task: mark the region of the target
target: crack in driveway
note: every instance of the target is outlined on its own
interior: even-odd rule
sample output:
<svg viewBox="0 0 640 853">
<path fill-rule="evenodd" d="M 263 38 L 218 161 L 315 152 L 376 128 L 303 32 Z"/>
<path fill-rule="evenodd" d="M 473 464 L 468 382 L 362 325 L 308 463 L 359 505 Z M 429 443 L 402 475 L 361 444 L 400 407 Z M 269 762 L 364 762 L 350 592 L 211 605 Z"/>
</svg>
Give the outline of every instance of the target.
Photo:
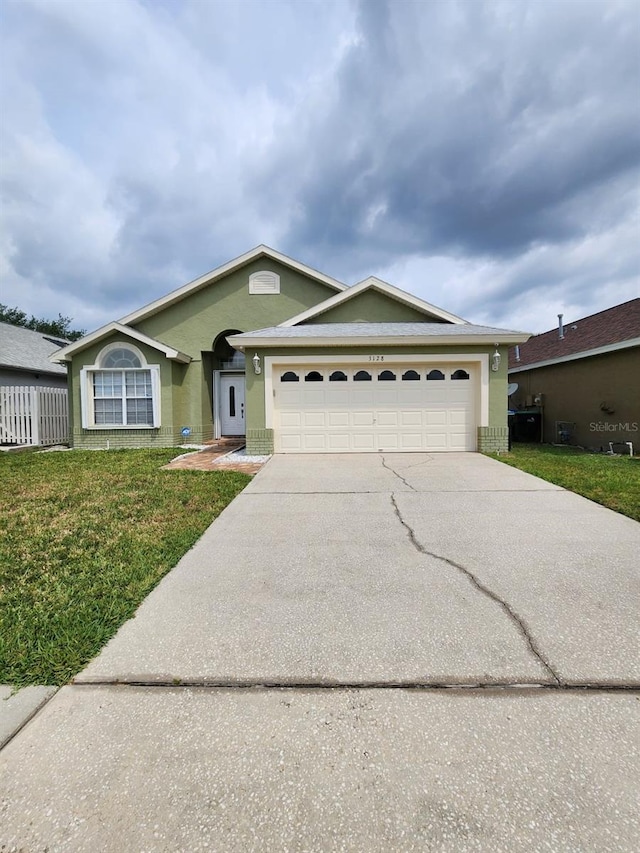
<svg viewBox="0 0 640 853">
<path fill-rule="evenodd" d="M 169 680 L 152 680 L 141 678 L 129 679 L 119 678 L 113 679 L 105 678 L 100 680 L 84 681 L 72 680 L 69 686 L 76 688 L 135 688 L 223 690 L 299 690 L 303 691 L 380 690 L 413 690 L 417 692 L 465 691 L 471 694 L 480 691 L 522 692 L 547 691 L 640 694 L 640 684 L 636 682 L 620 683 L 575 682 L 569 683 L 553 683 L 537 681 L 528 682 L 515 680 L 489 681 L 468 681 L 456 680 L 444 681 L 416 679 L 412 680 L 371 680 L 297 679 L 293 678 L 273 679 L 202 679 L 176 678 Z"/>
<path fill-rule="evenodd" d="M 417 491 L 406 479 L 393 468 L 386 463 L 384 456 L 380 456 L 383 467 L 388 470 L 396 476 L 408 487 L 413 491 Z"/>
<path fill-rule="evenodd" d="M 407 532 L 409 540 L 418 552 L 443 562 L 459 571 L 483 594 L 499 605 L 505 612 L 526 641 L 532 653 L 559 686 L 563 686 L 563 681 L 543 655 L 533 639 L 527 625 L 512 606 L 491 589 L 483 584 L 471 570 L 451 559 L 427 550 L 417 538 L 413 529 L 403 517 L 395 498 L 395 494 L 391 492 L 391 502 L 396 516 Z"/>
<path fill-rule="evenodd" d="M 416 463 L 412 465 L 405 466 L 402 470 L 408 470 L 412 469 L 416 467 L 420 467 L 426 464 L 430 463 L 434 461 L 432 456 L 427 456 L 429 457 L 420 462 Z"/>
</svg>

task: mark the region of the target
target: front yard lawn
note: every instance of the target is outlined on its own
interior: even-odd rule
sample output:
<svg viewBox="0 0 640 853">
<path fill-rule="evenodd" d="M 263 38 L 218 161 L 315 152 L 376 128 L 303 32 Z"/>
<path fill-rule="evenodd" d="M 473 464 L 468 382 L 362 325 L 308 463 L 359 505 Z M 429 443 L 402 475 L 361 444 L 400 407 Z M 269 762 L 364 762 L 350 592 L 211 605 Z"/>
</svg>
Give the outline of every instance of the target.
<svg viewBox="0 0 640 853">
<path fill-rule="evenodd" d="M 159 469 L 178 454 L 172 449 L 154 450 L 88 451 L 0 454 L 0 684 L 64 684 L 86 664 L 134 611 L 160 579 L 200 537 L 206 528 L 251 479 L 247 475 L 225 471 L 164 471 Z"/>
<path fill-rule="evenodd" d="M 510 453 L 494 457 L 501 461 L 588 498 L 640 522 L 640 459 L 626 456 L 614 457 L 603 454 L 594 454 L 576 448 L 534 444 L 514 444 Z"/>
</svg>

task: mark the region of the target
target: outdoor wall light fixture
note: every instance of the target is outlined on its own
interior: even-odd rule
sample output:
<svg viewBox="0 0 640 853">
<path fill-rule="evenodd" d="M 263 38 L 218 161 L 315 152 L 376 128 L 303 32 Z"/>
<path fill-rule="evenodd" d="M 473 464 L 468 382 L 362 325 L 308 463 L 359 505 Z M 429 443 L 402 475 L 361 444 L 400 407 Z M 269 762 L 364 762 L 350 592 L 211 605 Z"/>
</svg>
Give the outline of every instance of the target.
<svg viewBox="0 0 640 853">
<path fill-rule="evenodd" d="M 252 360 L 254 371 L 256 375 L 261 374 L 261 364 L 259 355 L 256 352 Z"/>
<path fill-rule="evenodd" d="M 491 367 L 492 371 L 497 372 L 499 369 L 501 361 L 501 356 L 498 350 L 498 344 L 495 344 L 495 351 L 492 357 Z"/>
</svg>

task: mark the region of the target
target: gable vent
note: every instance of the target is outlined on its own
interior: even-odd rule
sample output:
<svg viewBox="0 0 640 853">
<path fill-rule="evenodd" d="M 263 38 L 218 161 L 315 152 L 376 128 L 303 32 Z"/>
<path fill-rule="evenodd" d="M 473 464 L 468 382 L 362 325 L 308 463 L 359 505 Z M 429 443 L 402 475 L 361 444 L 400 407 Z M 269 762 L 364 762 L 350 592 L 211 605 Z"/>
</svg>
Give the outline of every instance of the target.
<svg viewBox="0 0 640 853">
<path fill-rule="evenodd" d="M 249 290 L 250 294 L 276 294 L 280 293 L 280 279 L 279 275 L 271 271 L 260 271 L 250 275 L 249 280 Z"/>
</svg>

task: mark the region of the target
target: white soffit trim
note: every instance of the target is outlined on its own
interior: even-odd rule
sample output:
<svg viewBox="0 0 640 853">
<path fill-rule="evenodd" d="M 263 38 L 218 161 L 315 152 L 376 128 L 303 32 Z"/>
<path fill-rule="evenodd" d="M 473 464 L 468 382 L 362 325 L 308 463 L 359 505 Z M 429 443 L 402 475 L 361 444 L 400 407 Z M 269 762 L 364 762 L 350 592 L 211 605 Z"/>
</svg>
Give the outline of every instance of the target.
<svg viewBox="0 0 640 853">
<path fill-rule="evenodd" d="M 513 368 L 509 368 L 508 373 L 519 373 L 525 371 L 577 360 L 621 350 L 640 346 L 640 338 L 634 338 L 621 342 L 602 346 L 594 349 L 533 363 Z"/>
<path fill-rule="evenodd" d="M 283 327 L 291 327 L 321 314 L 369 289 L 375 290 L 422 312 L 454 324 L 467 324 L 465 320 L 444 310 L 437 307 L 375 277 L 371 276 L 336 295 L 301 313 L 285 321 L 279 325 Z"/>
<path fill-rule="evenodd" d="M 97 342 L 115 332 L 147 345 L 163 353 L 168 358 L 183 363 L 191 362 L 191 357 L 181 352 L 118 322 L 111 322 L 50 356 L 49 360 L 55 363 L 58 362 L 71 361 L 74 354 Z"/>
<path fill-rule="evenodd" d="M 212 283 L 225 275 L 259 257 L 265 256 L 320 282 L 338 291 L 345 290 L 347 286 L 342 283 L 287 256 L 262 244 L 253 249 L 171 292 L 165 296 L 121 318 L 120 322 L 124 324 L 135 323 L 177 302 L 194 291 Z"/>
<path fill-rule="evenodd" d="M 530 335 L 501 334 L 481 335 L 459 335 L 453 334 L 444 336 L 383 336 L 361 337 L 337 336 L 332 338 L 324 337 L 251 337 L 243 335 L 228 336 L 227 340 L 233 347 L 239 350 L 270 347 L 283 348 L 323 348 L 339 346 L 361 347 L 384 346 L 421 346 L 460 345 L 469 346 L 519 343 L 528 340 Z"/>
</svg>

